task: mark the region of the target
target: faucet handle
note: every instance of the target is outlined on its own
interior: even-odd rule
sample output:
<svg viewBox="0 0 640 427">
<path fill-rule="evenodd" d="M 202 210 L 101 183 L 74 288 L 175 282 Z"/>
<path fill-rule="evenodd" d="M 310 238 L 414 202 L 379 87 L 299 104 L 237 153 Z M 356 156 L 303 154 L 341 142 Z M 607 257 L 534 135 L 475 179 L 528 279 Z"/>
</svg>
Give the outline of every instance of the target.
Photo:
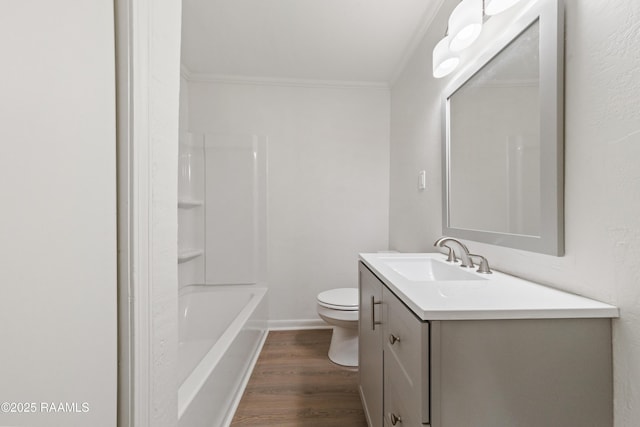
<svg viewBox="0 0 640 427">
<path fill-rule="evenodd" d="M 451 247 L 446 245 L 442 245 L 442 246 L 447 248 L 448 250 L 448 256 L 446 261 L 449 262 L 455 263 L 458 261 L 454 251 Z"/>
<path fill-rule="evenodd" d="M 480 259 L 480 262 L 479 267 L 476 271 L 476 272 L 486 274 L 492 274 L 492 272 L 489 266 L 487 259 L 483 256 L 476 254 L 469 254 L 470 259 L 471 258 L 476 257 Z"/>
</svg>

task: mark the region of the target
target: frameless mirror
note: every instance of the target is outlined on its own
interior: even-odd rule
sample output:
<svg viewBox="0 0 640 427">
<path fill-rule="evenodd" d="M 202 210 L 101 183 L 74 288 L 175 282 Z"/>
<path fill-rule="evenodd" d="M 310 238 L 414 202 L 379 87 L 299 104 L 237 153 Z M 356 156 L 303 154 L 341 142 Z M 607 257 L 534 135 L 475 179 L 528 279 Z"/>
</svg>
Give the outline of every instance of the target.
<svg viewBox="0 0 640 427">
<path fill-rule="evenodd" d="M 563 59 L 562 4 L 557 0 L 541 0 L 519 16 L 514 25 L 496 39 L 472 66 L 455 78 L 446 90 L 443 102 L 444 150 L 443 234 L 460 238 L 560 256 L 563 252 Z"/>
</svg>

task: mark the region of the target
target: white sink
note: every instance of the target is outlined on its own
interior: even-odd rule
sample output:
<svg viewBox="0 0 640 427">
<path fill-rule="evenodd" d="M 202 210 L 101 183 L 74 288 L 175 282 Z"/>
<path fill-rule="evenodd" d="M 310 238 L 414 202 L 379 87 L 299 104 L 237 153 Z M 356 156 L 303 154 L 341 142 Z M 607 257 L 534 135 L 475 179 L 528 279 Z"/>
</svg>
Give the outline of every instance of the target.
<svg viewBox="0 0 640 427">
<path fill-rule="evenodd" d="M 458 281 L 481 280 L 486 280 L 486 279 L 474 273 L 476 269 L 470 268 L 463 268 L 458 264 L 454 264 L 440 261 L 432 258 L 418 257 L 406 257 L 402 258 L 380 258 L 387 266 L 407 280 L 412 281 Z"/>
<path fill-rule="evenodd" d="M 616 307 L 580 296 L 575 295 L 505 274 L 495 270 L 490 274 L 477 273 L 475 268 L 462 268 L 459 263 L 454 264 L 446 261 L 446 255 L 439 253 L 370 253 L 360 255 L 360 260 L 399 298 L 422 320 L 460 320 L 558 318 L 618 317 L 619 313 Z"/>
</svg>

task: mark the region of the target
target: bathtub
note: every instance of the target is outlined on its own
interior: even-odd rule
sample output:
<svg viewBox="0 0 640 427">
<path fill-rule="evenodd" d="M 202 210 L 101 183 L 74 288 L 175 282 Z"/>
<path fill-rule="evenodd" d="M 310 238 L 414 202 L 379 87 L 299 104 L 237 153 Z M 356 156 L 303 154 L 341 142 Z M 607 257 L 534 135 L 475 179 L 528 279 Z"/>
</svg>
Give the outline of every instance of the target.
<svg viewBox="0 0 640 427">
<path fill-rule="evenodd" d="M 181 289 L 179 297 L 179 338 L 178 361 L 179 388 L 178 393 L 178 427 L 221 427 L 229 425 L 266 335 L 267 308 L 264 288 L 251 285 L 229 286 L 189 285 Z"/>
</svg>

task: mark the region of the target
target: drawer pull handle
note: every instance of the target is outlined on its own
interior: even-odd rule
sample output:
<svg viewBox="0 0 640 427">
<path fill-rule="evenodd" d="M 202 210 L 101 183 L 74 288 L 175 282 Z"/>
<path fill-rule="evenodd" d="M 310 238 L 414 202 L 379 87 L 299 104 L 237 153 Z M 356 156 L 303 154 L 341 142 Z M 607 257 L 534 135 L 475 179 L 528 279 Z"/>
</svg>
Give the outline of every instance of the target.
<svg viewBox="0 0 640 427">
<path fill-rule="evenodd" d="M 400 337 L 396 336 L 392 334 L 390 334 L 389 337 L 389 341 L 391 345 L 394 345 L 395 343 L 400 341 Z"/>
<path fill-rule="evenodd" d="M 391 424 L 395 426 L 398 423 L 402 423 L 402 421 L 401 417 L 396 415 L 392 413 L 391 412 L 389 416 L 390 418 Z"/>
<path fill-rule="evenodd" d="M 383 322 L 377 321 L 375 319 L 375 305 L 377 305 L 381 304 L 381 301 L 376 302 L 374 297 L 372 294 L 371 299 L 371 326 L 372 330 L 375 330 L 375 325 L 379 325 Z"/>
</svg>

